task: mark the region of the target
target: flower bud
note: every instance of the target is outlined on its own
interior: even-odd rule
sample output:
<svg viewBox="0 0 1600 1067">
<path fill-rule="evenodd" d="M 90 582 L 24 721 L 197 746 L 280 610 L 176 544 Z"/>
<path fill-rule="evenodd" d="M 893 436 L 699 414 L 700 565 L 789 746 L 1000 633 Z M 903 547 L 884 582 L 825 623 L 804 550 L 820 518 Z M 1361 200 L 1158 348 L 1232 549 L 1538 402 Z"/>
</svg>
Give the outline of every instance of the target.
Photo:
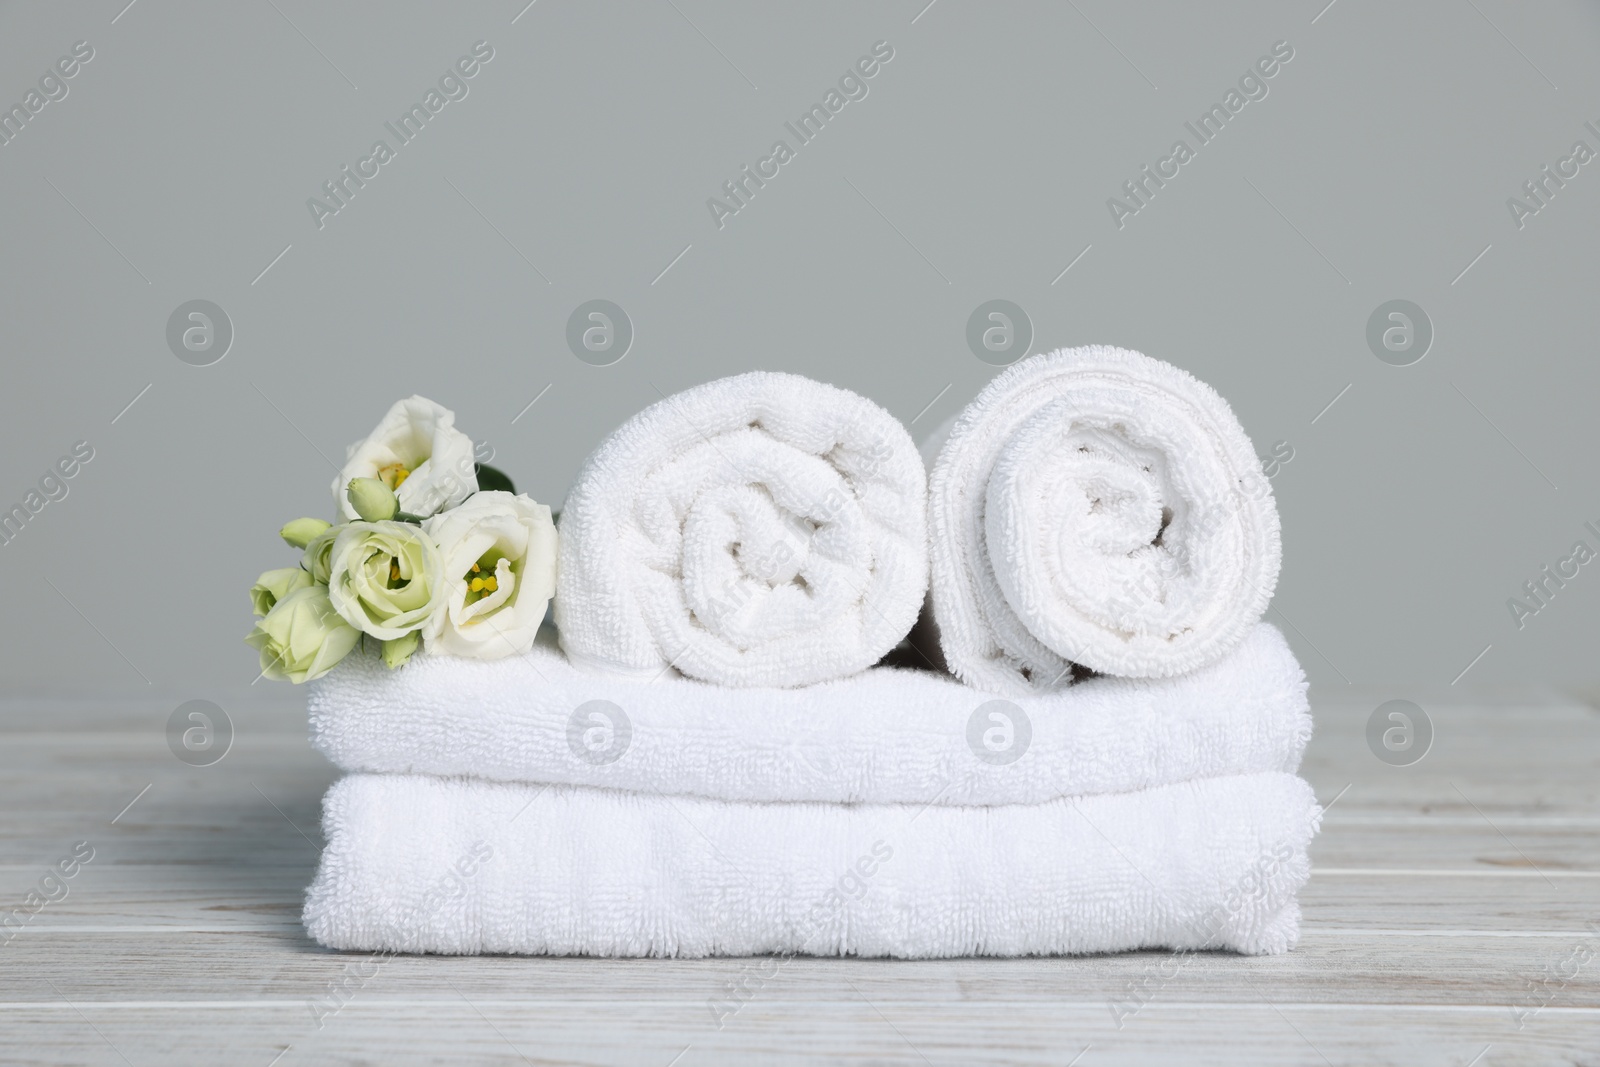
<svg viewBox="0 0 1600 1067">
<path fill-rule="evenodd" d="M 392 519 L 398 510 L 398 500 L 394 492 L 378 478 L 360 477 L 350 480 L 347 489 L 348 502 L 363 521 L 376 522 Z"/>
<path fill-rule="evenodd" d="M 305 517 L 290 521 L 279 530 L 280 535 L 291 547 L 302 549 L 314 538 L 329 528 L 331 524 L 321 519 Z"/>
<path fill-rule="evenodd" d="M 392 670 L 404 665 L 420 645 L 421 637 L 419 631 L 412 631 L 397 638 L 382 642 L 381 657 L 385 665 Z"/>
</svg>

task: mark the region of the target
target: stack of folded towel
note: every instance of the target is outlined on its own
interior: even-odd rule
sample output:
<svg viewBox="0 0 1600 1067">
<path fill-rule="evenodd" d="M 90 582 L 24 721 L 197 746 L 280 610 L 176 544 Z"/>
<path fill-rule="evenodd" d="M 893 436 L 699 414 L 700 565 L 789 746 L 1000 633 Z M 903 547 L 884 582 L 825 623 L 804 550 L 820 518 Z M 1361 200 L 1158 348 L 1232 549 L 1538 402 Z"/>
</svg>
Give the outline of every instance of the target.
<svg viewBox="0 0 1600 1067">
<path fill-rule="evenodd" d="M 1294 945 L 1318 804 L 1295 772 L 1311 729 L 1304 676 L 1280 633 L 1261 620 L 1280 562 L 1276 511 L 1248 439 L 1221 398 L 1185 373 L 1136 353 L 1093 347 L 1038 356 L 1002 372 L 950 427 L 928 477 L 906 430 L 883 409 L 851 393 L 786 374 L 752 373 L 695 388 L 654 405 L 611 434 L 583 468 L 562 514 L 555 623 L 527 655 L 491 662 L 422 655 L 399 672 L 353 656 L 311 689 L 312 741 L 347 774 L 325 803 L 326 852 L 305 909 L 307 929 L 325 946 L 363 950 L 673 956 L 792 954 L 922 957 L 1075 953 L 1161 947 L 1279 953 Z M 925 594 L 948 671 L 875 665 L 911 630 Z"/>
</svg>

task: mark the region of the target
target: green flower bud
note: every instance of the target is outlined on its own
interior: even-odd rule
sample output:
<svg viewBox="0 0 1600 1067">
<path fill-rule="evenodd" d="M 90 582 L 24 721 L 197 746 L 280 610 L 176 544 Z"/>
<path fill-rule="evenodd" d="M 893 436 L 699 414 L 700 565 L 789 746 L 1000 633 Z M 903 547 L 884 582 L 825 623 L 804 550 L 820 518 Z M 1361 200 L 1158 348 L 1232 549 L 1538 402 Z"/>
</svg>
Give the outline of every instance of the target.
<svg viewBox="0 0 1600 1067">
<path fill-rule="evenodd" d="M 356 477 L 349 482 L 346 490 L 348 501 L 359 517 L 368 522 L 377 522 L 392 519 L 398 511 L 398 500 L 393 490 L 378 478 Z"/>
<path fill-rule="evenodd" d="M 328 529 L 331 524 L 321 519 L 304 517 L 291 521 L 279 530 L 280 535 L 291 547 L 303 549 L 314 538 Z"/>
<path fill-rule="evenodd" d="M 398 638 L 382 642 L 381 658 L 385 665 L 392 670 L 402 666 L 408 661 L 419 646 L 421 641 L 420 631 L 411 631 Z"/>
<path fill-rule="evenodd" d="M 253 610 L 258 617 L 267 615 L 275 605 L 296 590 L 313 585 L 311 575 L 299 567 L 269 570 L 260 575 L 250 592 Z"/>
</svg>

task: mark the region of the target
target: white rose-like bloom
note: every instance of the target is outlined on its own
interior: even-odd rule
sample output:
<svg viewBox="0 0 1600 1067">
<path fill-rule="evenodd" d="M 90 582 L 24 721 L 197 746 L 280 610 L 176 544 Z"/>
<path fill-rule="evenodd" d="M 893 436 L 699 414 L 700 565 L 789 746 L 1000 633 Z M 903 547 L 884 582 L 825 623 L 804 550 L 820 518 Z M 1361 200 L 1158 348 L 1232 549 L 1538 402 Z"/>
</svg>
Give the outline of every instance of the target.
<svg viewBox="0 0 1600 1067">
<path fill-rule="evenodd" d="M 421 630 L 442 607 L 443 579 L 442 558 L 434 544 L 420 527 L 410 523 L 389 520 L 343 524 L 328 553 L 328 592 L 333 608 L 353 627 L 382 641 L 392 641 Z"/>
<path fill-rule="evenodd" d="M 443 555 L 445 586 L 443 603 L 422 632 L 427 652 L 488 660 L 529 652 L 555 587 L 558 536 L 548 507 L 523 496 L 501 491 L 478 492 L 459 506 L 428 519 L 422 527 Z"/>
<path fill-rule="evenodd" d="M 348 500 L 346 490 L 352 478 L 377 478 L 397 494 L 400 510 L 423 518 L 454 506 L 477 490 L 473 441 L 454 427 L 454 413 L 431 400 L 416 395 L 395 403 L 370 435 L 349 447 L 346 463 L 331 487 L 340 519 L 348 521 L 360 518 Z"/>
</svg>

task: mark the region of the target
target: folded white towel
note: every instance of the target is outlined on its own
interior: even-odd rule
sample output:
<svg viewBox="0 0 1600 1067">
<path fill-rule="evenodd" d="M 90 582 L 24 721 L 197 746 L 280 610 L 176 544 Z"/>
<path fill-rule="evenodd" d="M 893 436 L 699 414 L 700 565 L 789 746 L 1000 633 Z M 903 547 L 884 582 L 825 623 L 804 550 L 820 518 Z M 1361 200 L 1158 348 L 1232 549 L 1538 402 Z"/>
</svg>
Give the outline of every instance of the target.
<svg viewBox="0 0 1600 1067">
<path fill-rule="evenodd" d="M 977 688 L 1008 694 L 1053 687 L 1067 680 L 1075 663 L 1105 673 L 1137 677 L 1168 677 L 1211 663 L 1237 644 L 1266 609 L 1280 564 L 1279 521 L 1270 488 L 1249 440 L 1224 399 L 1181 369 L 1128 350 L 1095 346 L 1036 355 L 1005 370 L 961 413 L 941 448 L 929 479 L 933 610 L 947 664 Z"/>
<path fill-rule="evenodd" d="M 563 648 L 582 667 L 651 678 L 673 667 L 685 675 L 727 686 L 797 686 L 842 677 L 873 665 L 909 631 L 923 599 L 927 579 L 925 472 L 912 441 L 900 423 L 880 407 L 848 391 L 789 374 L 753 372 L 694 387 L 646 408 L 606 438 L 581 470 L 560 515 L 561 550 L 555 611 Z"/>
<path fill-rule="evenodd" d="M 1058 692 L 1000 700 L 936 673 L 877 667 L 854 677 L 797 690 L 731 690 L 679 678 L 647 683 L 577 671 L 544 636 L 528 655 L 489 663 L 431 656 L 390 672 L 374 657 L 352 657 L 310 687 L 311 740 L 334 764 L 351 771 L 464 775 L 506 781 L 561 783 L 738 800 L 1000 804 L 1032 803 L 1062 796 L 1127 791 L 1200 777 L 1296 768 L 1311 730 L 1304 675 L 1279 631 L 1261 622 L 1239 648 L 1211 667 L 1177 678 L 1154 681 L 1096 677 Z"/>
<path fill-rule="evenodd" d="M 1321 814 L 1308 785 L 1289 774 L 1269 773 L 1176 784 L 1140 792 L 1008 807 L 751 804 L 556 786 L 544 787 L 416 777 L 352 775 L 333 786 L 325 802 L 326 853 L 304 909 L 310 935 L 329 948 L 418 952 L 696 956 L 782 953 L 920 958 L 1085 953 L 1154 947 L 1230 949 L 1249 954 L 1285 952 L 1298 939 L 1297 891 L 1309 875 L 1306 847 Z"/>
</svg>

